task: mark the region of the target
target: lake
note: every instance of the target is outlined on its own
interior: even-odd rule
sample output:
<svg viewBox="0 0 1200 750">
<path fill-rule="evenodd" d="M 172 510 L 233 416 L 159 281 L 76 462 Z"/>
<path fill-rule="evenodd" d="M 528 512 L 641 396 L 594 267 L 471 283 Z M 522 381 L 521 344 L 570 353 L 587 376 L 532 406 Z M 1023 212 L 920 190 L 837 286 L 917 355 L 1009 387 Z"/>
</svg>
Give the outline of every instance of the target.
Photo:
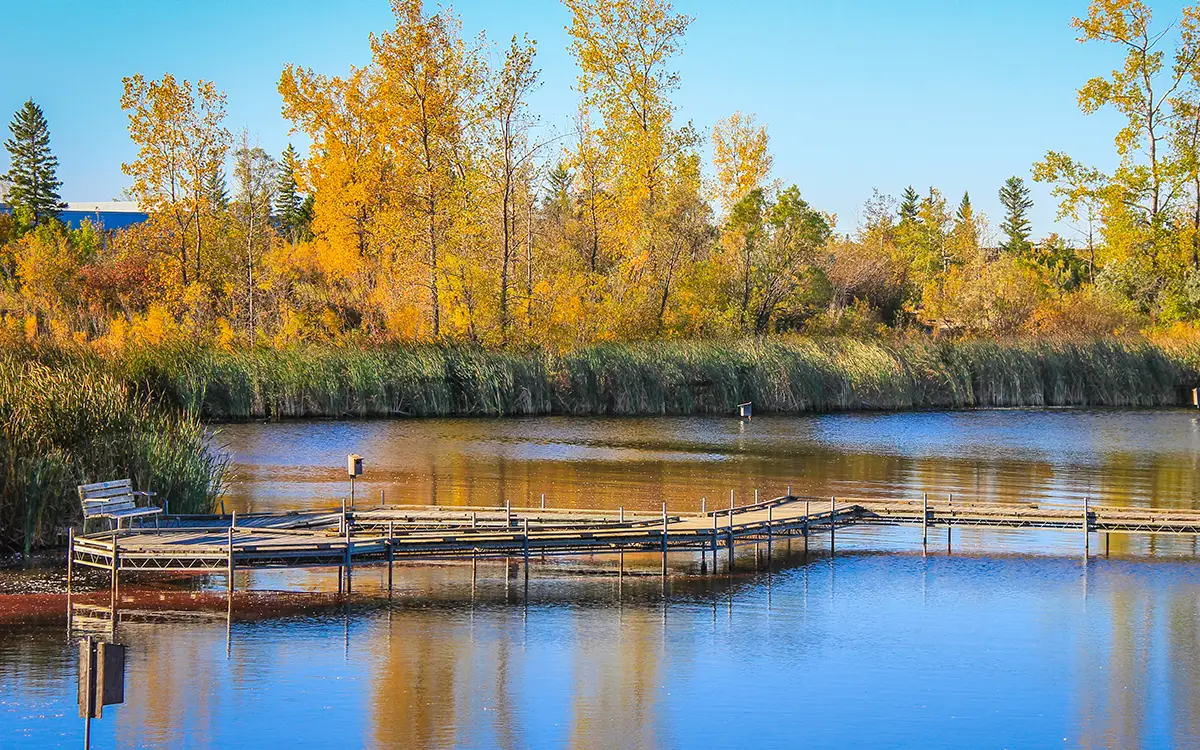
<svg viewBox="0 0 1200 750">
<path fill-rule="evenodd" d="M 839 530 L 836 556 L 815 536 L 810 550 L 777 544 L 774 559 L 740 567 L 735 575 L 700 576 L 693 555 L 674 555 L 668 580 L 658 577 L 658 556 L 627 555 L 623 577 L 606 557 L 536 561 L 527 592 L 516 567 L 497 561 L 470 563 L 397 567 L 396 592 L 389 603 L 380 567 L 356 572 L 354 601 L 255 617 L 121 624 L 119 640 L 129 648 L 125 702 L 92 723 L 94 747 L 793 747 L 1063 747 L 1195 746 L 1200 743 L 1200 563 L 1193 540 L 1113 535 L 1107 556 L 1098 539 L 1085 562 L 1079 532 L 956 529 L 949 549 L 939 536 L 922 555 L 919 528 Z M 923 491 L 974 498 L 1197 508 L 1200 426 L 1196 411 L 1002 410 L 972 412 L 759 417 L 750 423 L 714 418 L 367 421 L 224 425 L 214 437 L 233 457 L 227 509 L 243 512 L 338 505 L 349 492 L 344 455 L 363 454 L 367 473 L 354 489 L 358 505 L 387 502 L 536 505 L 544 492 L 551 506 L 697 509 L 729 502 L 729 492 L 851 497 L 919 497 Z M 62 627 L 0 627 L 0 747 L 80 747 L 84 727 L 75 710 L 76 651 Z M 238 589 L 287 590 L 318 598 L 337 587 L 330 570 L 240 573 Z M 194 585 L 223 588 L 220 578 Z"/>
</svg>

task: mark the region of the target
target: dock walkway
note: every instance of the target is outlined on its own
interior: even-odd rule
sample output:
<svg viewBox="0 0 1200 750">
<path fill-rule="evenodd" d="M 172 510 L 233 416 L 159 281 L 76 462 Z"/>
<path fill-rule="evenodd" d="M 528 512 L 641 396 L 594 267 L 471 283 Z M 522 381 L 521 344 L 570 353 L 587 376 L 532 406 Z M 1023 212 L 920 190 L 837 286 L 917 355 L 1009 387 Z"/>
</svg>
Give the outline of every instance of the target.
<svg viewBox="0 0 1200 750">
<path fill-rule="evenodd" d="M 393 505 L 360 510 L 321 510 L 237 516 L 171 516 L 155 528 L 134 528 L 71 537 L 68 578 L 76 565 L 110 571 L 115 589 L 120 571 L 194 572 L 227 574 L 230 588 L 237 569 L 336 567 L 348 573 L 356 565 L 387 563 L 389 584 L 394 561 L 463 558 L 496 558 L 636 552 L 661 552 L 665 574 L 668 552 L 700 553 L 703 567 L 717 568 L 719 550 L 724 550 L 732 567 L 736 546 L 773 542 L 777 539 L 827 534 L 831 545 L 837 529 L 851 526 L 918 525 L 927 544 L 930 528 L 973 527 L 1076 530 L 1083 532 L 1085 549 L 1092 532 L 1200 535 L 1200 511 L 1159 509 L 1017 503 L 813 498 L 788 495 L 758 503 L 704 512 L 647 512 L 536 508 L 452 507 Z"/>
</svg>

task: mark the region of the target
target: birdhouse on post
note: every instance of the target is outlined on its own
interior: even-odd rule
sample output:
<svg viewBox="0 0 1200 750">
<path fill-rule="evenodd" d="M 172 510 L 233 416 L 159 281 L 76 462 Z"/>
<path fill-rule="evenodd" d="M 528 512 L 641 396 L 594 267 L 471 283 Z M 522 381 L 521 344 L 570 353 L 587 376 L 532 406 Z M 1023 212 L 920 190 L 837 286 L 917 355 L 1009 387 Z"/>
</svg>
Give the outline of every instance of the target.
<svg viewBox="0 0 1200 750">
<path fill-rule="evenodd" d="M 738 413 L 740 418 L 749 420 L 752 419 L 752 402 L 747 402 L 738 405 Z"/>
<path fill-rule="evenodd" d="M 347 469 L 350 480 L 351 488 L 350 506 L 354 508 L 355 492 L 355 478 L 362 475 L 363 471 L 363 460 L 361 456 L 357 454 L 349 454 L 347 457 Z"/>
</svg>

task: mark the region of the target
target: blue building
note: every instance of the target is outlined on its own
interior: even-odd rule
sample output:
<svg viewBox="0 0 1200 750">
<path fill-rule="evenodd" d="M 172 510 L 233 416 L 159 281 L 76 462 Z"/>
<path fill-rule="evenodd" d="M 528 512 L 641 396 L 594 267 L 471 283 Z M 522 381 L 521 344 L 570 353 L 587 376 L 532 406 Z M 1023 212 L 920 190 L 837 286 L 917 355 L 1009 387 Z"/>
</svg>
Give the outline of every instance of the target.
<svg viewBox="0 0 1200 750">
<path fill-rule="evenodd" d="M 89 220 L 107 230 L 115 230 L 145 221 L 149 215 L 140 210 L 137 203 L 128 201 L 110 201 L 108 202 L 68 202 L 66 209 L 60 212 L 59 217 L 63 223 L 73 228 L 78 228 L 85 219 Z M 8 206 L 0 202 L 0 214 L 9 212 Z"/>
</svg>

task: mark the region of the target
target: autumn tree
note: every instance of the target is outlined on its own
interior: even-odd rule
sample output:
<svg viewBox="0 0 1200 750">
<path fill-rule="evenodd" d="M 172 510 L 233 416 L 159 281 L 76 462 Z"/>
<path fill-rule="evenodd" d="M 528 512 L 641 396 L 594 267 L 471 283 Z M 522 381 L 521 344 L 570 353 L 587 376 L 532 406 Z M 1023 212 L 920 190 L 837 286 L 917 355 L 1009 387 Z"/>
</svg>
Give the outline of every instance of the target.
<svg viewBox="0 0 1200 750">
<path fill-rule="evenodd" d="M 251 146 L 247 132 L 243 131 L 240 145 L 234 155 L 234 173 L 237 189 L 233 210 L 240 234 L 245 285 L 246 333 L 250 343 L 254 343 L 258 326 L 255 307 L 256 289 L 256 271 L 262 258 L 270 249 L 274 233 L 271 223 L 271 213 L 277 176 L 277 166 L 273 158 L 258 145 Z"/>
<path fill-rule="evenodd" d="M 159 81 L 149 80 L 138 74 L 125 79 L 121 107 L 128 115 L 130 136 L 138 148 L 136 160 L 122 165 L 122 171 L 134 180 L 128 192 L 151 215 L 172 225 L 179 254 L 180 277 L 185 287 L 189 282 L 189 264 L 196 279 L 202 272 L 202 255 L 205 239 L 203 218 L 210 205 L 211 180 L 221 169 L 231 141 L 230 133 L 223 125 L 225 114 L 225 95 L 210 82 L 201 80 L 194 85 L 186 80 L 178 81 L 168 73 Z"/>
<path fill-rule="evenodd" d="M 4 143 L 10 157 L 10 169 L 4 176 L 6 201 L 15 214 L 27 216 L 29 222 L 36 225 L 58 216 L 58 212 L 64 208 L 58 192 L 61 185 L 56 173 L 58 162 L 51 150 L 49 128 L 41 108 L 30 99 L 14 115 L 9 127 L 11 135 Z"/>
<path fill-rule="evenodd" d="M 717 179 L 717 196 L 723 210 L 727 212 L 740 200 L 753 189 L 764 186 L 772 168 L 773 158 L 769 150 L 769 140 L 766 127 L 757 123 L 754 116 L 736 112 L 715 125 L 712 132 L 713 162 Z"/>
<path fill-rule="evenodd" d="M 489 152 L 487 162 L 487 170 L 491 183 L 499 195 L 499 248 L 500 270 L 498 286 L 498 315 L 501 341 L 507 341 L 510 322 L 510 295 L 515 252 L 518 244 L 518 205 L 523 191 L 526 205 L 532 206 L 532 195 L 529 189 L 531 162 L 537 152 L 537 144 L 531 142 L 529 134 L 537 119 L 530 114 L 527 98 L 538 83 L 538 72 L 534 67 L 536 44 L 527 38 L 520 40 L 514 36 L 504 58 L 502 66 L 491 85 L 485 104 L 488 126 Z"/>
</svg>

